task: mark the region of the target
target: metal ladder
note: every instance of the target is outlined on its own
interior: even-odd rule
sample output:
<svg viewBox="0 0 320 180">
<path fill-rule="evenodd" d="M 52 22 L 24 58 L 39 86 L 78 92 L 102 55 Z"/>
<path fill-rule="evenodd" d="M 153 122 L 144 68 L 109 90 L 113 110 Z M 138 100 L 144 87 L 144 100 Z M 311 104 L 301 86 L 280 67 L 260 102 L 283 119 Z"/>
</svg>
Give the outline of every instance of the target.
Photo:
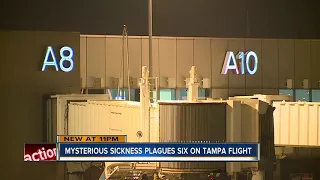
<svg viewBox="0 0 320 180">
<path fill-rule="evenodd" d="M 157 77 L 150 77 L 148 78 L 149 82 L 150 92 L 151 96 L 150 94 L 150 99 L 152 102 L 156 102 L 159 101 L 159 97 L 157 97 L 157 96 L 159 92 L 159 78 Z M 155 98 L 153 92 L 154 88 L 156 90 L 156 94 L 157 94 Z M 154 81 L 154 83 L 151 83 L 151 81 Z"/>
</svg>

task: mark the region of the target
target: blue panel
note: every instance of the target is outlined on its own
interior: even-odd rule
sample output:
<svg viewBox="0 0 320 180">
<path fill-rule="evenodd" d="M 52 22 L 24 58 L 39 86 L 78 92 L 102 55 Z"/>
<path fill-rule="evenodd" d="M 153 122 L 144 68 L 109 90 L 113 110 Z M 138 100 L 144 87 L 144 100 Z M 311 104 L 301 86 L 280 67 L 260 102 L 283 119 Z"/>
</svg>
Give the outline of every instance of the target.
<svg viewBox="0 0 320 180">
<path fill-rule="evenodd" d="M 280 96 L 281 95 L 293 96 L 293 89 L 280 89 L 279 92 Z"/>
<path fill-rule="evenodd" d="M 309 102 L 310 100 L 309 90 L 302 89 L 299 89 L 295 90 L 295 97 L 296 97 L 295 99 L 296 101 Z"/>
<path fill-rule="evenodd" d="M 160 100 L 166 101 L 169 100 L 175 100 L 175 95 L 176 97 L 175 93 L 175 89 L 160 89 Z M 156 92 L 154 89 L 153 94 L 153 98 L 156 98 Z"/>
<path fill-rule="evenodd" d="M 320 90 L 312 90 L 312 102 L 320 102 Z"/>
</svg>

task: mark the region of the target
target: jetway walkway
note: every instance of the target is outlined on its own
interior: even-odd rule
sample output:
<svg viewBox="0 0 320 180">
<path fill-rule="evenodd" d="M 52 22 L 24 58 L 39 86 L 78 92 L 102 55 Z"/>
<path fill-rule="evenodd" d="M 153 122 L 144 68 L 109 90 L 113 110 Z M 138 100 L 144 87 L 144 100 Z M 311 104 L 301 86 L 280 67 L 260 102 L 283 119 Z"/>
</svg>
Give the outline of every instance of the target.
<svg viewBox="0 0 320 180">
<path fill-rule="evenodd" d="M 319 154 L 320 157 L 320 150 L 317 148 L 320 147 L 320 103 L 314 102 L 292 102 L 291 96 L 275 95 L 263 95 L 259 94 L 251 96 L 243 96 L 229 97 L 233 100 L 258 99 L 268 103 L 272 105 L 275 109 L 273 114 L 274 118 L 274 142 L 276 147 L 278 147 L 276 153 L 286 153 L 291 154 L 293 153 L 302 155 L 301 151 L 297 152 L 296 148 L 305 149 L 301 150 L 308 154 L 311 153 L 307 151 L 319 152 L 319 153 L 312 153 L 315 154 Z M 306 148 L 310 148 L 310 150 L 306 150 Z"/>
</svg>

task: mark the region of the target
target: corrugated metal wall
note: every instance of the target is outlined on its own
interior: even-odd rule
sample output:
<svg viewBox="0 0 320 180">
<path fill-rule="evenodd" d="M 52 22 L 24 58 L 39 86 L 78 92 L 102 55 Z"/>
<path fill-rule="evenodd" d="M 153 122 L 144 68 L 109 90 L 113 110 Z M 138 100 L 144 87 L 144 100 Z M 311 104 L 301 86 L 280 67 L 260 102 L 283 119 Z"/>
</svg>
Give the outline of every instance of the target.
<svg viewBox="0 0 320 180">
<path fill-rule="evenodd" d="M 274 102 L 273 105 L 276 108 L 274 113 L 275 123 L 275 145 L 285 145 L 308 146 L 320 146 L 320 130 L 319 132 L 320 126 L 320 103 L 296 102 Z"/>
<path fill-rule="evenodd" d="M 219 38 L 199 38 L 159 37 L 154 37 L 153 44 L 153 53 L 152 76 L 174 78 L 178 79 L 175 86 L 178 88 L 184 88 L 185 84 L 183 78 L 188 77 L 190 68 L 193 64 L 197 66 L 199 73 L 202 77 L 211 79 L 212 93 L 214 98 L 226 97 L 236 95 L 255 94 L 259 93 L 268 94 L 278 94 L 278 89 L 285 88 L 287 79 L 294 79 L 294 88 L 302 88 L 302 79 L 309 79 L 310 88 L 319 88 L 318 83 L 320 76 L 318 72 L 318 67 L 320 63 L 317 59 L 320 48 L 320 40 L 268 39 L 241 39 Z M 93 77 L 104 78 L 107 82 L 112 77 L 118 77 L 120 69 L 122 38 L 121 36 L 97 36 L 81 35 L 81 76 L 83 80 L 83 86 L 86 86 L 86 77 L 93 76 Z M 256 52 L 259 59 L 258 70 L 255 75 L 221 75 L 221 70 L 227 49 L 235 52 L 239 51 L 252 50 Z M 130 37 L 129 40 L 130 71 L 133 78 L 139 78 L 142 64 L 148 66 L 148 41 L 147 37 Z M 107 88 L 113 88 L 111 83 L 106 83 Z"/>
<path fill-rule="evenodd" d="M 197 141 L 220 142 L 226 142 L 226 103 L 160 103 L 160 118 L 159 122 L 160 130 L 160 142 L 193 142 Z M 203 162 L 199 163 L 195 162 L 161 162 L 160 165 L 161 168 L 186 169 L 225 169 L 225 163 L 219 162 Z"/>
<path fill-rule="evenodd" d="M 73 102 L 68 105 L 69 109 L 68 110 L 68 121 L 67 125 L 68 131 L 68 135 L 79 135 L 88 134 L 86 135 L 94 134 L 90 128 L 88 128 L 91 124 L 96 127 L 96 123 L 91 121 L 90 121 L 88 112 L 88 106 L 86 102 L 79 102 L 73 103 Z"/>
<path fill-rule="evenodd" d="M 160 110 L 160 142 L 191 142 L 198 141 L 221 142 L 226 142 L 226 103 L 189 103 L 185 102 L 169 103 L 165 103 L 159 102 Z"/>
<path fill-rule="evenodd" d="M 118 135 L 127 135 L 127 142 L 139 142 L 143 140 L 139 138 L 136 135 L 138 131 L 145 132 L 142 127 L 142 122 L 140 118 L 140 109 L 139 103 L 135 102 L 107 101 L 90 101 L 83 103 L 70 103 L 69 108 L 68 129 L 69 135 L 78 135 L 82 134 L 95 135 L 103 135 L 107 134 Z"/>
</svg>

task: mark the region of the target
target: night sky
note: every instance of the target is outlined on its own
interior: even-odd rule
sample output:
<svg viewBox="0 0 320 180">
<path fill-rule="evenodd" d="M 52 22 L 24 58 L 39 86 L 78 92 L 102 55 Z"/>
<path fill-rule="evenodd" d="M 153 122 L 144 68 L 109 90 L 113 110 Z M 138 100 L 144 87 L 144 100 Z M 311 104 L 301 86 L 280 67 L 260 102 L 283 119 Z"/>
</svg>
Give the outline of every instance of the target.
<svg viewBox="0 0 320 180">
<path fill-rule="evenodd" d="M 173 36 L 238 37 L 269 38 L 320 38 L 320 2 L 316 0 L 239 0 L 154 0 L 154 6 L 153 11 L 154 35 Z M 15 30 L 34 30 L 67 31 L 79 32 L 83 34 L 122 34 L 122 25 L 126 24 L 129 29 L 129 35 L 148 35 L 148 0 L 86 0 L 46 1 L 48 0 L 36 1 L 29 0 L 25 1 L 11 0 L 0 3 L 0 8 L 1 22 L 0 29 Z"/>
</svg>

